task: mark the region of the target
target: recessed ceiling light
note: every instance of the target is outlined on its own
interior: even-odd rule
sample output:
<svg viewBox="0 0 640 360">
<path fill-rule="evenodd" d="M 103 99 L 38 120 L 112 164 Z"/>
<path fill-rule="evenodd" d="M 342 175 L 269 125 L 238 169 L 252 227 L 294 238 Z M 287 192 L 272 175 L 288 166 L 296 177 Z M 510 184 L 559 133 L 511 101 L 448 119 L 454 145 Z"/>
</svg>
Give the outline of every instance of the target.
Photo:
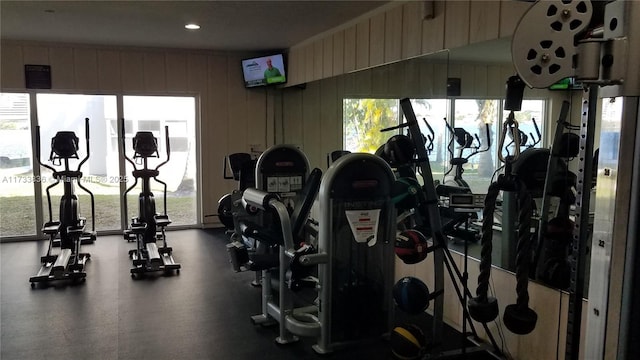
<svg viewBox="0 0 640 360">
<path fill-rule="evenodd" d="M 196 30 L 200 29 L 200 26 L 194 23 L 190 23 L 185 25 L 185 28 L 189 30 Z"/>
</svg>

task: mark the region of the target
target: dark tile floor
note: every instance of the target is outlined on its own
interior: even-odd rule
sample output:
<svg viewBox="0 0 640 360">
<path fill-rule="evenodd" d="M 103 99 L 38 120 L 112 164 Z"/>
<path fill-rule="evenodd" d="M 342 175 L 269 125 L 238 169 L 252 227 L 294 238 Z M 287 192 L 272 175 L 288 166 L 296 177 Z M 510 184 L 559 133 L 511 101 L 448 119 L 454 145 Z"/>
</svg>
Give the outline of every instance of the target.
<svg viewBox="0 0 640 360">
<path fill-rule="evenodd" d="M 311 349 L 312 341 L 308 340 L 285 346 L 276 345 L 277 328 L 255 327 L 248 318 L 260 311 L 260 289 L 250 286 L 253 273 L 236 273 L 231 269 L 225 249 L 226 236 L 219 230 L 186 230 L 168 232 L 168 240 L 174 249 L 174 258 L 183 265 L 180 274 L 171 276 L 151 276 L 133 281 L 129 274 L 131 263 L 126 251 L 134 246 L 122 240 L 121 236 L 101 236 L 95 244 L 83 246 L 83 250 L 93 255 L 87 266 L 87 278 L 84 284 L 53 286 L 31 289 L 28 279 L 37 272 L 39 259 L 46 251 L 46 242 L 5 243 L 0 245 L 0 331 L 0 356 L 1 360 L 18 359 L 204 359 L 320 359 Z M 390 353 L 387 342 L 381 341 L 376 344 L 354 348 L 330 355 L 330 359 L 389 359 Z"/>
</svg>

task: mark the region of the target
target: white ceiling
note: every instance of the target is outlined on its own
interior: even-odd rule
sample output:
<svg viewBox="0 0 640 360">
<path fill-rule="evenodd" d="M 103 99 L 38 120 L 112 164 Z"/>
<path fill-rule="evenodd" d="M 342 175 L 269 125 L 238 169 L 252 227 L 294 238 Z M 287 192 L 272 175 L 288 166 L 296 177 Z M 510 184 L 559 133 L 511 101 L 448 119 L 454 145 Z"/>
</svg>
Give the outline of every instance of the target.
<svg viewBox="0 0 640 360">
<path fill-rule="evenodd" d="M 260 1 L 144 1 L 138 0 L 118 1 L 17 1 L 0 0 L 0 38 L 5 39 L 45 41 L 94 44 L 206 49 L 237 51 L 262 51 L 286 49 L 311 37 L 335 27 L 383 5 L 389 1 L 342 0 L 336 1 L 321 0 L 287 1 L 264 0 Z M 202 26 L 199 31 L 186 31 L 183 26 L 188 22 L 195 22 Z"/>
</svg>

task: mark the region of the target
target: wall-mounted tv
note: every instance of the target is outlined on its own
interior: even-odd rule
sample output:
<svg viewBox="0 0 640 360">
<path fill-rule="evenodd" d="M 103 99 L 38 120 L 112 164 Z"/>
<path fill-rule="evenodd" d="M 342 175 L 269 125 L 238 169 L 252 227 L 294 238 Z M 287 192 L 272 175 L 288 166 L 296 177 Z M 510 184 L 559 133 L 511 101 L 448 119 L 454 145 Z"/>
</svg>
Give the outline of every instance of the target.
<svg viewBox="0 0 640 360">
<path fill-rule="evenodd" d="M 273 55 L 242 60 L 242 67 L 245 85 L 247 87 L 254 87 L 278 84 L 282 84 L 286 82 L 286 75 L 283 54 L 277 54 Z"/>
</svg>

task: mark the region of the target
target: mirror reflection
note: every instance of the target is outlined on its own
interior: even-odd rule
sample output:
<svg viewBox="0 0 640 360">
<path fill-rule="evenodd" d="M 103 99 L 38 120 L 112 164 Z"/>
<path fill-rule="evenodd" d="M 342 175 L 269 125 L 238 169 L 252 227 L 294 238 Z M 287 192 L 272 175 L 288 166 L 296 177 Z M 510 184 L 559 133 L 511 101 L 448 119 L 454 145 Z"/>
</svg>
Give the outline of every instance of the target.
<svg viewBox="0 0 640 360">
<path fill-rule="evenodd" d="M 393 136 L 407 131 L 402 129 L 384 132 L 379 130 L 405 122 L 399 104 L 401 98 L 410 98 L 427 145 L 433 178 L 438 186 L 468 188 L 470 194 L 485 195 L 489 187 L 505 170 L 500 158 L 515 154 L 516 146 L 523 156 L 517 166 L 520 176 L 531 189 L 532 205 L 533 253 L 531 278 L 557 288 L 565 288 L 568 271 L 567 265 L 571 235 L 572 204 L 577 166 L 575 155 L 567 150 L 553 162 L 557 165 L 554 175 L 555 187 L 543 201 L 550 147 L 554 144 L 558 120 L 565 124 L 560 139 L 571 144 L 579 132 L 576 127 L 580 122 L 581 87 L 561 84 L 545 89 L 525 89 L 520 108 L 512 113 L 519 126 L 517 132 L 506 132 L 503 147 L 499 143 L 503 127 L 510 114 L 505 108 L 505 82 L 516 73 L 511 62 L 510 39 L 505 38 L 442 52 L 308 83 L 304 89 L 288 88 L 283 91 L 283 108 L 305 108 L 301 125 L 298 118 L 284 116 L 282 126 L 287 142 L 299 138 L 311 160 L 321 164 L 328 164 L 326 155 L 337 150 L 375 153 Z M 515 200 L 501 192 L 496 199 L 496 209 L 494 213 L 492 264 L 510 271 L 515 271 L 518 218 Z M 456 218 L 449 232 L 449 248 L 464 254 L 466 244 L 469 257 L 479 259 L 482 208 L 468 208 L 462 211 L 472 215 L 449 214 Z M 312 131 L 341 133 L 342 137 L 316 144 L 303 135 L 302 126 L 306 135 Z M 542 246 L 536 233 L 541 226 L 552 231 L 551 239 Z M 318 123 L 310 121 L 316 114 L 305 113 L 314 109 L 319 113 Z M 564 103 L 568 103 L 565 118 L 559 118 Z M 321 121 L 334 115 L 339 114 L 338 121 Z M 441 204 L 448 206 L 449 199 L 446 191 Z M 331 104 L 333 100 L 342 107 L 334 109 Z"/>
</svg>

